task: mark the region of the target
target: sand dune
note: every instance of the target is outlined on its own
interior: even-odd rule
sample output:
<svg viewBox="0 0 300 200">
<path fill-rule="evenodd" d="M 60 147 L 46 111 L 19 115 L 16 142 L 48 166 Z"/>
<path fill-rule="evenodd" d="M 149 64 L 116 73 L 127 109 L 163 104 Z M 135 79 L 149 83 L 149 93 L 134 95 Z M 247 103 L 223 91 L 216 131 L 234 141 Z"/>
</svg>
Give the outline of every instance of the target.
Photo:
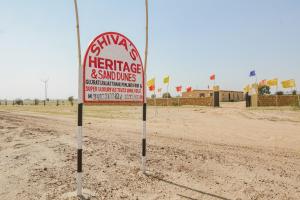
<svg viewBox="0 0 300 200">
<path fill-rule="evenodd" d="M 207 199 L 215 200 L 262 199 L 295 200 L 300 198 L 300 112 L 289 108 L 253 109 L 247 109 L 240 103 L 228 103 L 219 108 L 193 107 L 149 107 L 148 112 L 148 176 L 140 174 L 141 107 L 85 107 L 84 130 L 84 187 L 93 193 L 91 199 Z M 76 117 L 75 108 L 67 107 L 59 108 L 53 107 L 36 109 L 32 106 L 16 107 L 12 108 L 1 106 L 0 114 L 0 199 L 76 199 L 67 196 L 75 190 L 76 154 Z"/>
</svg>

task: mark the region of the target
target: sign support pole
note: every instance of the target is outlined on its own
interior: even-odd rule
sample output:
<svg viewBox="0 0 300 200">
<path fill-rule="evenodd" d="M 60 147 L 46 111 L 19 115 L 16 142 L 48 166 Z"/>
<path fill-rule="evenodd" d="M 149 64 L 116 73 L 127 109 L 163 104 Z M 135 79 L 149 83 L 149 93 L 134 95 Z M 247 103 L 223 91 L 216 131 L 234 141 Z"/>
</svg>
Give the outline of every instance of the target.
<svg viewBox="0 0 300 200">
<path fill-rule="evenodd" d="M 155 112 L 155 116 L 157 116 L 157 108 L 156 97 L 156 93 L 154 89 L 154 98 Z"/>
<path fill-rule="evenodd" d="M 145 0 L 146 18 L 146 38 L 145 49 L 144 68 L 144 78 L 143 97 L 144 95 L 143 104 L 143 121 L 142 140 L 142 171 L 145 175 L 146 171 L 146 117 L 147 105 L 146 92 L 145 85 L 146 87 L 147 75 L 147 62 L 148 44 L 148 0 Z"/>
<path fill-rule="evenodd" d="M 78 119 L 77 142 L 77 179 L 76 177 L 77 183 L 77 196 L 82 196 L 82 131 L 83 111 L 82 90 L 83 90 L 82 85 L 82 81 L 83 77 L 82 76 L 81 55 L 80 35 L 79 24 L 78 9 L 77 4 L 77 0 L 74 0 L 75 11 L 76 17 L 77 40 L 78 52 Z"/>
</svg>

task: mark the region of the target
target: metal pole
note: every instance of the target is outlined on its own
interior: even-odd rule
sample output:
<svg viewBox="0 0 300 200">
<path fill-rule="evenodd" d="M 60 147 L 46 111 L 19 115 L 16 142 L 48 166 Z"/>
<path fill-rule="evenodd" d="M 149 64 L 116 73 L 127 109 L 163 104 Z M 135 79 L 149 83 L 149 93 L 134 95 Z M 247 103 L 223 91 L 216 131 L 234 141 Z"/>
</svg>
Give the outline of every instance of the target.
<svg viewBox="0 0 300 200">
<path fill-rule="evenodd" d="M 169 81 L 168 79 L 167 90 L 167 107 L 169 104 Z"/>
<path fill-rule="evenodd" d="M 47 84 L 48 80 L 46 81 L 45 82 L 45 99 L 47 102 Z"/>
<path fill-rule="evenodd" d="M 146 171 L 146 115 L 147 107 L 146 92 L 145 85 L 146 87 L 147 73 L 147 62 L 148 44 L 148 0 L 145 0 L 146 16 L 146 39 L 145 48 L 144 67 L 144 83 L 143 92 L 144 96 L 143 103 L 143 121 L 142 140 L 142 171 L 145 175 Z"/>
<path fill-rule="evenodd" d="M 79 24 L 78 9 L 77 4 L 77 0 L 74 0 L 75 11 L 76 17 L 77 40 L 78 52 L 78 119 L 77 142 L 77 196 L 82 196 L 82 131 L 83 111 L 82 90 L 83 90 L 82 81 L 83 77 L 82 76 L 81 55 L 80 35 Z"/>
<path fill-rule="evenodd" d="M 157 116 L 157 109 L 156 98 L 156 94 L 154 89 L 154 100 L 155 112 L 155 116 Z"/>
<path fill-rule="evenodd" d="M 278 89 L 278 84 L 276 87 L 276 94 L 275 92 L 276 98 L 276 108 L 278 105 L 278 93 L 277 95 Z"/>
</svg>

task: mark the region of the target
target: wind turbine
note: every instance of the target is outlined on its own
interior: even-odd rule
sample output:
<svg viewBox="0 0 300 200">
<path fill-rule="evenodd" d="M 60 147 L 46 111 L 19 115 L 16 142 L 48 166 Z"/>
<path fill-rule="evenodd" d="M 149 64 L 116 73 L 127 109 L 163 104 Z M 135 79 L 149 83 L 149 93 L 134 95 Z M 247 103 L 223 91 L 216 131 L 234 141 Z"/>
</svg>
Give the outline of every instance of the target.
<svg viewBox="0 0 300 200">
<path fill-rule="evenodd" d="M 44 84 L 45 97 L 44 102 L 44 107 L 46 105 L 47 97 L 47 93 L 48 83 L 49 79 L 45 79 L 47 80 L 41 80 Z"/>
</svg>

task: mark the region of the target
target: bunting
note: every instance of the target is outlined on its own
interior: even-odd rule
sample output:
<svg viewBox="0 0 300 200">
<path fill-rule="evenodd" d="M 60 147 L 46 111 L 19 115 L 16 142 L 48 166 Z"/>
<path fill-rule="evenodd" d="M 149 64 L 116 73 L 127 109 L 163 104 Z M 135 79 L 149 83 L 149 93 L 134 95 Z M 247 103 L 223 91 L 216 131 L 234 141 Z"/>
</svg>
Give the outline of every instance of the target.
<svg viewBox="0 0 300 200">
<path fill-rule="evenodd" d="M 176 89 L 177 92 L 181 92 L 182 88 L 182 86 L 177 86 Z"/>
<path fill-rule="evenodd" d="M 147 85 L 148 87 L 156 85 L 155 84 L 155 78 L 153 78 L 147 81 Z"/>
<path fill-rule="evenodd" d="M 289 79 L 291 80 L 286 80 L 281 82 L 283 88 L 291 88 L 296 87 L 296 84 L 294 79 Z"/>
<path fill-rule="evenodd" d="M 267 85 L 270 86 L 278 86 L 278 80 L 279 79 L 275 78 L 271 80 L 269 80 L 267 81 Z"/>
<path fill-rule="evenodd" d="M 169 78 L 170 80 L 169 76 L 167 76 L 163 78 L 163 83 L 165 84 L 169 84 Z"/>
<path fill-rule="evenodd" d="M 186 88 L 187 93 L 188 92 L 191 92 L 192 91 L 192 87 L 190 86 Z"/>
<path fill-rule="evenodd" d="M 149 85 L 149 91 L 155 91 L 155 85 L 151 85 L 150 87 Z"/>
</svg>

